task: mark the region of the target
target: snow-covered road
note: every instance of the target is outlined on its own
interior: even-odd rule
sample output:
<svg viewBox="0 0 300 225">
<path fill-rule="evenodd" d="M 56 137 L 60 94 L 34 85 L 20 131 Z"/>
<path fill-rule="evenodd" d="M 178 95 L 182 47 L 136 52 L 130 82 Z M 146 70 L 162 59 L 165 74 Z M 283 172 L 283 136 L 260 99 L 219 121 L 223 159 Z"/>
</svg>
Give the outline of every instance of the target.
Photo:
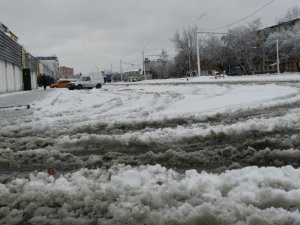
<svg viewBox="0 0 300 225">
<path fill-rule="evenodd" d="M 281 224 L 300 224 L 300 217 L 297 210 L 300 205 L 295 199 L 300 193 L 298 184 L 300 173 L 299 167 L 300 163 L 300 75 L 284 76 L 233 77 L 215 80 L 208 78 L 203 79 L 151 81 L 128 84 L 109 84 L 100 89 L 72 91 L 62 89 L 30 92 L 42 95 L 30 102 L 31 109 L 0 109 L 0 183 L 0 223 L 14 220 L 16 224 L 25 221 L 35 224 L 66 224 L 161 224 L 203 224 L 207 220 L 211 224 L 269 224 L 274 224 L 277 220 Z M 0 97 L 0 104 L 9 98 L 23 99 L 19 94 L 5 94 Z M 55 168 L 57 173 L 50 177 L 45 171 L 50 167 Z"/>
</svg>

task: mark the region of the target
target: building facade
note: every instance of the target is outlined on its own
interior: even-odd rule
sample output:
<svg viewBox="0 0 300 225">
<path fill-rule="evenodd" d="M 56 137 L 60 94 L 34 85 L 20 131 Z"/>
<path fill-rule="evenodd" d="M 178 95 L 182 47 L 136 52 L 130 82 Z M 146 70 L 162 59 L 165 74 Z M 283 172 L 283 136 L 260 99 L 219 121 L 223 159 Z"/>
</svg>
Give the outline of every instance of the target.
<svg viewBox="0 0 300 225">
<path fill-rule="evenodd" d="M 38 88 L 38 84 L 41 85 L 41 79 L 42 75 L 47 75 L 49 83 L 54 81 L 58 75 L 58 69 L 59 65 L 57 56 L 43 57 L 35 57 L 25 50 L 22 46 L 18 44 L 18 37 L 9 30 L 4 24 L 0 23 L 0 93 L 12 92 L 26 90 L 32 90 Z"/>
<path fill-rule="evenodd" d="M 60 66 L 58 70 L 59 76 L 61 78 L 73 78 L 74 76 L 74 69 L 69 67 L 64 66 Z"/>
<path fill-rule="evenodd" d="M 17 42 L 17 37 L 13 33 L 9 31 L 7 27 L 0 23 L 0 93 L 19 91 L 23 90 L 22 67 L 22 48 Z"/>
<path fill-rule="evenodd" d="M 38 87 L 38 77 L 39 73 L 38 66 L 39 63 L 37 59 L 24 49 L 22 51 L 22 59 L 23 79 L 23 90 L 30 90 L 37 89 Z M 27 75 L 28 77 L 28 78 L 26 77 Z"/>
<path fill-rule="evenodd" d="M 59 78 L 59 74 L 58 70 L 59 68 L 59 64 L 58 57 L 54 56 L 40 56 L 35 58 L 39 61 L 52 72 L 44 71 L 44 73 L 45 75 L 53 77 L 54 79 L 58 79 Z"/>
</svg>

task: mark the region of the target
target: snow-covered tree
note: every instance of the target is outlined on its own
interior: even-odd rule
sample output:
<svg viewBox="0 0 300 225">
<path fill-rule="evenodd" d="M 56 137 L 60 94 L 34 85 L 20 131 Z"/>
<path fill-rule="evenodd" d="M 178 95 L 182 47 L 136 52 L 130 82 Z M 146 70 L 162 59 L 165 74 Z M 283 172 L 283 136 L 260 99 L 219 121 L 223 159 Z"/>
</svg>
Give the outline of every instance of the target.
<svg viewBox="0 0 300 225">
<path fill-rule="evenodd" d="M 280 62 L 284 64 L 292 60 L 296 60 L 299 61 L 300 59 L 300 27 L 298 26 L 296 27 L 295 27 L 291 30 L 285 30 L 287 31 L 281 33 L 277 32 L 275 32 L 269 35 L 264 45 L 269 59 L 273 60 L 275 63 L 277 54 L 276 51 L 277 50 L 276 45 L 277 39 L 279 43 L 279 52 Z M 300 71 L 300 68 L 297 69 Z"/>
<path fill-rule="evenodd" d="M 177 54 L 175 57 L 175 62 L 179 76 L 185 76 L 185 74 L 191 70 L 191 71 L 196 70 L 197 66 L 196 47 L 196 28 L 194 27 L 188 27 L 187 29 L 183 29 L 182 34 L 180 34 L 177 30 L 175 33 L 172 39 L 173 43 L 174 43 Z"/>
<path fill-rule="evenodd" d="M 300 11 L 299 7 L 295 6 L 293 7 L 287 11 L 286 15 L 282 21 L 278 21 L 280 22 L 284 22 L 293 20 L 300 17 Z"/>
<path fill-rule="evenodd" d="M 169 56 L 165 50 L 163 48 L 158 59 L 150 62 L 149 66 L 149 70 L 152 75 L 153 78 L 156 79 L 162 79 L 172 77 L 174 77 L 174 70 L 175 70 L 173 61 L 169 60 Z"/>
<path fill-rule="evenodd" d="M 225 52 L 224 43 L 220 37 L 213 35 L 209 35 L 205 40 L 201 42 L 201 61 L 205 61 L 202 64 L 202 69 L 206 70 L 210 70 L 217 69 L 224 70 L 226 66 L 226 58 L 224 58 L 225 54 L 223 53 Z"/>
</svg>

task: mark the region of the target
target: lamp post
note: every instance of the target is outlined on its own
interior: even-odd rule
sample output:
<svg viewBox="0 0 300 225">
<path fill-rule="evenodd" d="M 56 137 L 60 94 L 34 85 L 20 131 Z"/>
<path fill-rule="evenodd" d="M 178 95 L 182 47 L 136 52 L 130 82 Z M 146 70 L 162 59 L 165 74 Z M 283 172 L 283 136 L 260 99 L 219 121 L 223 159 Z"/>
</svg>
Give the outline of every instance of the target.
<svg viewBox="0 0 300 225">
<path fill-rule="evenodd" d="M 196 39 L 197 55 L 197 64 L 198 76 L 201 76 L 201 70 L 200 59 L 200 55 L 199 46 L 200 48 L 199 44 L 198 33 L 200 32 L 197 32 L 198 28 L 199 27 L 195 26 L 196 28 Z M 199 20 L 201 20 L 206 14 L 207 13 L 203 13 L 198 19 Z"/>
<path fill-rule="evenodd" d="M 142 62 L 143 68 L 143 72 L 144 80 L 146 80 L 145 65 L 145 58 L 144 49 L 149 45 L 149 41 L 142 49 L 142 55 L 143 59 Z"/>
<path fill-rule="evenodd" d="M 122 65 L 129 65 L 133 66 L 136 64 L 130 63 L 122 62 L 122 59 L 120 59 L 120 66 L 121 80 L 122 83 L 123 79 L 123 70 Z"/>
<path fill-rule="evenodd" d="M 142 63 L 143 67 L 143 72 L 144 80 L 146 80 L 145 67 L 145 61 L 144 50 L 142 50 L 143 64 Z"/>
<path fill-rule="evenodd" d="M 122 59 L 120 59 L 120 69 L 121 79 L 121 83 L 122 81 L 122 77 L 123 73 L 122 68 Z"/>
<path fill-rule="evenodd" d="M 276 46 L 277 58 L 277 72 L 278 76 L 280 74 L 280 70 L 279 63 L 280 65 L 279 54 L 279 41 L 277 38 L 276 42 Z"/>
<path fill-rule="evenodd" d="M 188 40 L 188 46 L 189 50 L 188 48 L 189 52 L 189 62 L 188 60 L 189 66 L 189 72 L 188 73 L 190 77 L 191 73 L 191 43 L 189 39 Z"/>
<path fill-rule="evenodd" d="M 200 56 L 199 45 L 198 32 L 196 32 L 196 39 L 197 53 L 197 62 L 198 76 L 201 76 L 201 69 L 200 60 Z"/>
</svg>

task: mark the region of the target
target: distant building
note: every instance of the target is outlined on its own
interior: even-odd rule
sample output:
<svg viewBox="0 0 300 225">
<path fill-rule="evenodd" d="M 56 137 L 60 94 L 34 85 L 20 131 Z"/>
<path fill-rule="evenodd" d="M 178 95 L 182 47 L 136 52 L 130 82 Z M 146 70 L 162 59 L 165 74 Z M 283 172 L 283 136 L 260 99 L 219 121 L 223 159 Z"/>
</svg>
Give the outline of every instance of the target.
<svg viewBox="0 0 300 225">
<path fill-rule="evenodd" d="M 49 68 L 47 65 L 40 61 L 38 63 L 38 74 L 39 76 L 46 75 L 46 76 L 54 78 L 55 76 L 54 77 L 54 72 L 50 69 Z"/>
<path fill-rule="evenodd" d="M 59 76 L 59 71 L 58 73 L 59 66 L 59 62 L 57 57 L 55 56 L 40 56 L 35 58 L 38 60 L 48 68 L 52 73 L 49 74 L 49 76 L 53 76 L 53 78 L 57 79 Z"/>
<path fill-rule="evenodd" d="M 272 33 L 276 32 L 280 33 L 284 33 L 285 31 L 290 30 L 297 26 L 300 26 L 300 18 L 295 18 L 295 19 L 288 21 L 281 22 L 275 25 L 268 27 L 265 28 L 259 31 L 258 32 L 258 36 L 261 38 L 266 40 L 268 36 Z"/>
<path fill-rule="evenodd" d="M 74 70 L 75 69 L 64 66 L 60 66 L 58 69 L 59 77 L 62 78 L 73 78 L 74 76 Z"/>
<path fill-rule="evenodd" d="M 276 32 L 280 33 L 284 33 L 288 30 L 292 30 L 294 27 L 299 26 L 300 28 L 300 18 L 295 18 L 291 20 L 279 22 L 278 24 L 262 29 L 257 32 L 257 36 L 260 41 L 260 42 L 263 47 L 263 44 L 267 39 L 269 35 Z M 254 67 L 254 72 L 257 73 L 273 73 L 277 72 L 277 66 L 275 62 L 269 59 L 265 53 L 264 48 L 263 50 L 263 58 L 261 63 L 255 66 Z M 282 69 L 283 71 L 296 72 L 297 70 L 297 64 L 300 64 L 300 59 L 297 61 L 291 61 L 285 64 L 286 65 L 281 65 L 281 71 Z M 282 66 L 284 67 L 283 69 Z"/>
<path fill-rule="evenodd" d="M 40 57 L 36 58 L 24 49 L 18 42 L 18 37 L 8 29 L 9 28 L 0 22 L 0 93 L 20 91 L 23 90 L 30 90 L 37 89 L 43 75 L 47 75 L 49 82 L 54 80 L 58 73 L 58 68 L 59 64 L 56 56 L 44 57 Z"/>
</svg>

